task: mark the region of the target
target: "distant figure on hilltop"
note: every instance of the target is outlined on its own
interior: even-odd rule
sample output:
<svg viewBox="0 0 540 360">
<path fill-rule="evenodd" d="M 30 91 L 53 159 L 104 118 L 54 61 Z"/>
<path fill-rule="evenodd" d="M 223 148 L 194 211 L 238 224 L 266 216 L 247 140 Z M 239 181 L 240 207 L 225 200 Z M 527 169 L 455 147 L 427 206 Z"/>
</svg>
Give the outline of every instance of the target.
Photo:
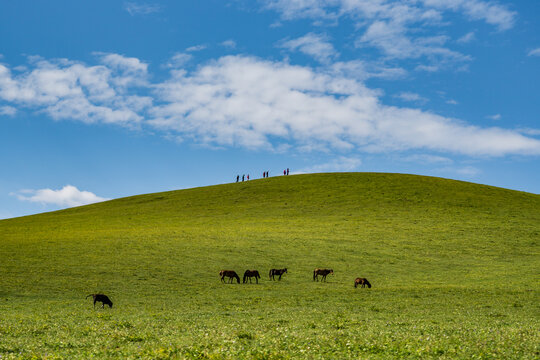
<svg viewBox="0 0 540 360">
<path fill-rule="evenodd" d="M 283 170 L 283 174 L 285 177 L 286 173 L 286 170 Z"/>
<path fill-rule="evenodd" d="M 286 171 L 286 175 L 289 175 L 289 168 L 287 168 Z"/>
<path fill-rule="evenodd" d="M 266 176 L 266 172 L 263 172 L 263 178 L 267 177 Z"/>
<path fill-rule="evenodd" d="M 245 178 L 245 174 L 243 174 L 242 178 L 242 182 L 244 182 Z"/>
<path fill-rule="evenodd" d="M 247 176 L 247 180 L 249 181 L 249 173 Z"/>
<path fill-rule="evenodd" d="M 240 179 L 239 175 L 237 175 L 236 182 L 239 182 L 239 177 Z"/>
</svg>

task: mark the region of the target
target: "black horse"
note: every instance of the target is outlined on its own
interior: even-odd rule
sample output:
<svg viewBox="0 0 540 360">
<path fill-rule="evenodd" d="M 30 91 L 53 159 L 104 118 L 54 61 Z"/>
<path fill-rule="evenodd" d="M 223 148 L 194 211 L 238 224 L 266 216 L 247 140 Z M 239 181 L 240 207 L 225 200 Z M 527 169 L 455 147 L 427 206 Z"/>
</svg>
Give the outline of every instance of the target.
<svg viewBox="0 0 540 360">
<path fill-rule="evenodd" d="M 278 281 L 279 280 L 281 280 L 282 275 L 285 273 L 287 273 L 287 268 L 283 268 L 285 269 L 271 269 L 269 272 L 269 276 L 270 280 L 275 280 L 275 278 L 274 277 L 279 275 Z"/>
<path fill-rule="evenodd" d="M 94 307 L 95 308 L 96 301 L 97 302 L 102 302 L 102 307 L 103 309 L 105 305 L 108 305 L 111 309 L 113 305 L 113 304 L 109 297 L 103 294 L 91 294 L 86 297 L 86 298 L 91 297 L 93 297 L 93 301 Z"/>
<path fill-rule="evenodd" d="M 315 268 L 313 274 L 313 278 L 314 282 L 315 280 L 319 281 L 318 278 L 319 275 L 323 276 L 322 277 L 321 281 L 326 281 L 326 278 L 328 274 L 334 275 L 334 273 L 332 269 L 323 269 Z"/>
<path fill-rule="evenodd" d="M 250 284 L 251 282 L 251 278 L 255 276 L 256 282 L 258 285 L 258 280 L 260 277 L 260 275 L 258 271 L 256 270 L 246 270 L 243 277 L 243 283 L 247 283 L 247 279 L 249 279 Z"/>
<path fill-rule="evenodd" d="M 235 271 L 231 270 L 221 270 L 219 274 L 221 277 L 221 281 L 224 282 L 225 282 L 224 278 L 227 277 L 229 277 L 229 283 L 232 283 L 234 278 L 236 279 L 238 284 L 240 283 L 240 279 L 238 275 Z"/>
</svg>

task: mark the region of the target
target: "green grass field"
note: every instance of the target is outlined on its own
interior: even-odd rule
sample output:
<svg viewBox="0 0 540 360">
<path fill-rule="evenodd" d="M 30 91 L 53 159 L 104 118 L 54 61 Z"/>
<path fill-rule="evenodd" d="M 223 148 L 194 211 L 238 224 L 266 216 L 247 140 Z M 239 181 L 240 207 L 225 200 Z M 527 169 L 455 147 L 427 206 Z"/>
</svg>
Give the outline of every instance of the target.
<svg viewBox="0 0 540 360">
<path fill-rule="evenodd" d="M 49 213 L 0 221 L 0 359 L 20 358 L 69 359 L 149 359 L 172 358 L 219 359 L 283 359 L 294 358 L 327 359 L 389 358 L 538 359 L 540 355 L 540 196 L 532 194 L 443 179 L 408 175 L 365 173 L 341 173 L 291 176 L 138 196 Z M 222 269 L 234 269 L 242 276 L 245 269 L 258 269 L 263 277 L 259 284 L 221 284 L 218 273 Z M 112 297 L 113 308 L 93 309 L 91 300 L 84 296 L 100 291 Z M 335 273 L 326 283 L 312 281 L 314 267 L 332 267 Z M 281 282 L 268 281 L 269 268 L 289 268 Z M 355 289 L 352 284 L 357 276 L 369 278 L 372 289 Z"/>
</svg>

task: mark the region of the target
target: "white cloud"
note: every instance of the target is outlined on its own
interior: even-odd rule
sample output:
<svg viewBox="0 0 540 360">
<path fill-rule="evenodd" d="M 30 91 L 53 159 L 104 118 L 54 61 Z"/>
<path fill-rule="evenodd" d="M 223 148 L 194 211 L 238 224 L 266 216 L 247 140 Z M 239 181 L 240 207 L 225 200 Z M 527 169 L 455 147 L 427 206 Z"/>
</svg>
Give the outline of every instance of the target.
<svg viewBox="0 0 540 360">
<path fill-rule="evenodd" d="M 429 101 L 430 100 L 416 93 L 410 92 L 402 92 L 394 96 L 402 100 L 410 102 L 425 103 Z"/>
<path fill-rule="evenodd" d="M 176 53 L 169 61 L 166 65 L 166 67 L 171 68 L 178 68 L 183 66 L 190 61 L 193 57 L 193 55 L 184 53 Z"/>
<path fill-rule="evenodd" d="M 470 32 L 464 35 L 457 40 L 458 43 L 462 43 L 463 44 L 472 42 L 475 38 L 476 36 L 474 31 L 472 32 Z"/>
<path fill-rule="evenodd" d="M 125 2 L 124 4 L 124 8 L 129 14 L 133 16 L 136 15 L 145 15 L 158 12 L 162 9 L 161 8 L 160 6 L 156 4 L 149 4 L 130 2 Z"/>
<path fill-rule="evenodd" d="M 207 46 L 202 44 L 198 45 L 197 45 L 186 48 L 186 50 L 184 51 L 190 52 L 194 52 L 201 51 L 207 48 Z"/>
<path fill-rule="evenodd" d="M 78 120 L 88 123 L 102 122 L 107 123 L 117 123 L 131 126 L 140 122 L 142 118 L 137 112 L 151 104 L 151 99 L 147 97 L 126 94 L 127 89 L 136 86 L 147 86 L 147 65 L 134 58 L 128 58 L 115 54 L 97 54 L 104 65 L 89 66 L 64 59 L 49 61 L 38 58 L 33 59 L 32 68 L 25 70 L 14 76 L 8 67 L 0 64 L 0 99 L 9 102 L 45 112 L 55 119 L 69 119 Z"/>
<path fill-rule="evenodd" d="M 499 114 L 493 114 L 495 115 L 486 116 L 486 118 L 493 120 L 499 120 L 501 119 L 501 115 Z"/>
<path fill-rule="evenodd" d="M 284 20 L 304 18 L 316 20 L 336 21 L 342 18 L 352 19 L 357 30 L 364 33 L 357 38 L 355 45 L 359 47 L 377 47 L 385 58 L 392 59 L 414 59 L 418 62 L 426 62 L 418 65 L 417 70 L 437 71 L 454 66 L 462 67 L 464 62 L 470 61 L 471 57 L 449 48 L 447 44 L 448 38 L 437 29 L 449 24 L 450 16 L 445 16 L 447 12 L 457 12 L 471 20 L 480 20 L 493 25 L 502 31 L 513 27 L 517 13 L 492 0 L 414 0 L 410 1 L 394 0 L 377 0 L 367 1 L 345 0 L 264 0 L 263 3 L 266 8 L 279 12 Z M 471 41 L 475 33 L 469 33 L 461 41 Z M 435 35 L 426 36 L 428 32 Z"/>
<path fill-rule="evenodd" d="M 0 115 L 5 115 L 12 116 L 16 114 L 17 110 L 17 109 L 11 106 L 0 106 Z"/>
<path fill-rule="evenodd" d="M 224 41 L 219 45 L 221 45 L 227 48 L 232 49 L 236 48 L 237 45 L 235 41 L 231 39 Z"/>
<path fill-rule="evenodd" d="M 267 0 L 263 2 L 266 7 L 280 12 L 283 19 L 310 18 L 334 19 L 344 16 L 348 16 L 362 20 L 378 18 L 393 19 L 402 22 L 416 20 L 438 22 L 442 20 L 441 11 L 449 11 L 460 12 L 472 20 L 482 20 L 489 24 L 496 26 L 501 30 L 506 30 L 513 27 L 517 14 L 513 11 L 495 1 L 489 0 L 423 0 L 419 1 L 383 0 L 364 1 L 344 0 Z"/>
<path fill-rule="evenodd" d="M 457 105 L 458 103 L 457 101 L 453 99 L 450 99 L 445 102 L 448 104 L 453 105 Z"/>
<path fill-rule="evenodd" d="M 74 186 L 70 185 L 66 185 L 60 190 L 45 189 L 33 190 L 22 190 L 14 194 L 19 200 L 39 203 L 47 205 L 56 205 L 60 207 L 71 207 L 84 205 L 109 200 L 108 199 L 100 197 L 88 191 L 81 191 Z"/>
<path fill-rule="evenodd" d="M 387 106 L 380 103 L 377 92 L 366 88 L 362 82 L 307 67 L 293 66 L 286 63 L 265 61 L 256 58 L 240 56 L 227 56 L 202 66 L 190 73 L 183 71 L 174 73 L 169 81 L 155 86 L 160 104 L 152 109 L 149 124 L 159 129 L 181 133 L 204 143 L 253 148 L 267 147 L 271 148 L 282 143 L 294 144 L 298 147 L 316 149 L 359 149 L 365 151 L 382 151 L 412 149 L 425 149 L 470 155 L 540 154 L 540 141 L 522 135 L 518 132 L 494 127 L 482 128 L 420 110 Z"/>
<path fill-rule="evenodd" d="M 467 16 L 473 20 L 482 20 L 489 24 L 497 26 L 500 31 L 507 30 L 513 27 L 517 13 L 509 9 L 505 6 L 501 5 L 494 1 L 474 0 L 423 0 L 424 4 L 433 8 L 443 10 L 450 10 L 458 12 L 462 12 Z"/>
<path fill-rule="evenodd" d="M 526 128 L 522 129 L 519 129 L 519 130 L 521 133 L 533 136 L 540 136 L 540 129 L 537 129 Z"/>
<path fill-rule="evenodd" d="M 314 58 L 321 63 L 326 64 L 330 63 L 330 61 L 338 56 L 337 52 L 329 41 L 327 36 L 319 34 L 309 33 L 301 37 L 290 40 L 282 41 L 279 46 L 293 51 L 297 50 Z"/>
<path fill-rule="evenodd" d="M 535 48 L 537 49 L 534 49 L 528 52 L 528 56 L 540 56 L 540 48 Z"/>
<path fill-rule="evenodd" d="M 227 146 L 278 150 L 289 148 L 305 151 L 326 150 L 379 152 L 417 149 L 477 156 L 501 156 L 509 154 L 540 155 L 540 141 L 517 131 L 493 127 L 482 128 L 422 110 L 384 105 L 379 98 L 383 96 L 380 91 L 367 88 L 362 79 L 373 75 L 367 73 L 357 76 L 350 76 L 351 68 L 359 68 L 362 72 L 362 63 L 343 63 L 339 66 L 313 68 L 243 56 L 228 56 L 207 62 L 190 71 L 176 67 L 171 68 L 169 80 L 153 83 L 148 82 L 147 65 L 138 60 L 109 54 L 100 57 L 101 65 L 91 66 L 66 60 L 50 61 L 38 59 L 26 70 L 14 76 L 8 68 L 0 64 L 0 99 L 15 108 L 24 107 L 49 114 L 54 119 L 68 119 L 92 123 L 111 123 L 162 131 L 169 136 L 209 146 Z"/>
<path fill-rule="evenodd" d="M 354 171 L 358 169 L 362 163 L 361 159 L 356 157 L 348 157 L 340 156 L 333 161 L 321 164 L 317 164 L 312 166 L 301 169 L 295 173 L 310 173 L 333 172 L 347 172 Z"/>
</svg>

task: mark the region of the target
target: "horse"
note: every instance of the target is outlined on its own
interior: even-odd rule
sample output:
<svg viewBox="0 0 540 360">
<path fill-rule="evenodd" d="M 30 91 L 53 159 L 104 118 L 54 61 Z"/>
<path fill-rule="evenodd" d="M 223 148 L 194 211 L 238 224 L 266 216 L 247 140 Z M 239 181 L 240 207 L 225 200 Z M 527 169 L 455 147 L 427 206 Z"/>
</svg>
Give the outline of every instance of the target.
<svg viewBox="0 0 540 360">
<path fill-rule="evenodd" d="M 322 277 L 321 281 L 326 281 L 326 276 L 329 274 L 334 275 L 334 273 L 332 269 L 323 269 L 315 268 L 313 274 L 313 278 L 314 282 L 315 280 L 319 281 L 318 278 L 319 275 L 323 276 Z"/>
<path fill-rule="evenodd" d="M 102 307 L 103 309 L 105 305 L 108 305 L 111 309 L 113 305 L 113 304 L 111 300 L 106 295 L 102 294 L 91 294 L 86 297 L 86 298 L 91 297 L 93 297 L 93 301 L 94 307 L 95 308 L 96 301 L 97 302 L 102 302 Z"/>
<path fill-rule="evenodd" d="M 371 288 L 371 284 L 369 282 L 366 278 L 356 278 L 354 283 L 354 287 L 357 288 L 358 285 L 361 285 L 362 289 L 363 288 L 367 285 L 368 288 Z"/>
<path fill-rule="evenodd" d="M 231 278 L 230 279 L 229 283 L 232 283 L 234 278 L 236 278 L 238 284 L 240 284 L 240 279 L 238 275 L 235 271 L 231 270 L 221 270 L 219 274 L 221 277 L 221 281 L 224 282 L 225 282 L 224 278 L 227 277 Z"/>
<path fill-rule="evenodd" d="M 269 276 L 270 280 L 275 280 L 274 277 L 275 276 L 279 275 L 279 279 L 277 280 L 281 280 L 282 275 L 285 273 L 287 273 L 287 268 L 283 268 L 285 269 L 271 269 L 269 272 Z"/>
<path fill-rule="evenodd" d="M 260 277 L 259 272 L 256 270 L 246 270 L 243 277 L 243 283 L 247 283 L 247 281 L 248 277 L 251 284 L 251 277 L 255 277 L 256 281 L 257 285 L 258 284 L 258 280 Z"/>
</svg>

